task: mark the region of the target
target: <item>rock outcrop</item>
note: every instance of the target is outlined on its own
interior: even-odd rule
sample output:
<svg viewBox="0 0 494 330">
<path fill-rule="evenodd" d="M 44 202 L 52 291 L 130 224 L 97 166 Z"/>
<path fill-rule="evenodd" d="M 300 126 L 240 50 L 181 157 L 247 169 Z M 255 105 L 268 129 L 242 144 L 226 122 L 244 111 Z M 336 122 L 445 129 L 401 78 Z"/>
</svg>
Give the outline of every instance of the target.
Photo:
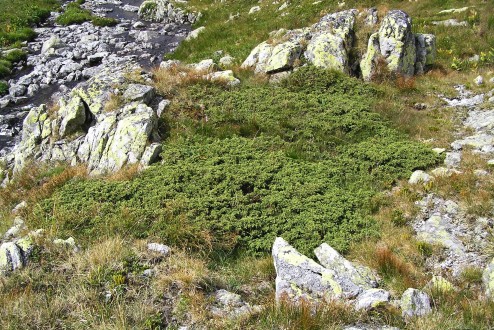
<svg viewBox="0 0 494 330">
<path fill-rule="evenodd" d="M 435 35 L 412 33 L 412 20 L 405 12 L 398 10 L 393 10 L 387 13 L 382 22 L 378 31 L 369 36 L 367 51 L 361 59 L 354 55 L 358 53 L 355 48 L 356 30 L 356 21 L 359 14 L 358 10 L 353 9 L 326 15 L 317 23 L 310 27 L 288 31 L 283 29 L 271 33 L 270 40 L 264 42 L 254 48 L 241 67 L 253 69 L 256 73 L 273 74 L 285 71 L 290 71 L 299 66 L 305 61 L 319 67 L 328 68 L 363 77 L 366 81 L 371 79 L 378 68 L 381 60 L 389 71 L 407 76 L 423 73 L 426 67 L 434 63 L 436 52 Z M 374 26 L 377 22 L 377 11 L 367 11 L 366 26 Z"/>
<path fill-rule="evenodd" d="M 168 23 L 177 23 L 181 24 L 188 23 L 194 23 L 198 19 L 198 15 L 193 13 L 188 13 L 181 9 L 174 6 L 170 1 L 166 0 L 145 0 L 140 6 L 138 10 L 138 14 L 141 19 L 155 22 Z"/>
<path fill-rule="evenodd" d="M 54 114 L 44 105 L 32 109 L 24 120 L 22 139 L 15 152 L 14 172 L 21 170 L 28 160 L 61 161 L 74 165 L 78 163 L 86 163 L 91 174 L 101 174 L 116 171 L 129 164 L 137 164 L 146 155 L 146 166 L 157 157 L 157 147 L 153 142 L 159 140 L 157 129 L 157 115 L 155 110 L 148 106 L 154 97 L 154 88 L 145 85 L 129 84 L 122 96 L 112 86 L 125 84 L 125 68 L 116 68 L 115 70 L 102 72 L 86 82 L 80 84 L 58 101 L 61 108 Z M 125 99 L 128 103 L 124 106 L 113 109 L 105 109 L 105 105 L 112 97 Z"/>
<path fill-rule="evenodd" d="M 412 288 L 407 289 L 400 299 L 393 298 L 390 292 L 378 287 L 378 279 L 371 269 L 349 261 L 326 243 L 321 244 L 314 252 L 320 263 L 316 262 L 300 253 L 279 236 L 274 243 L 272 251 L 276 273 L 276 298 L 278 302 L 283 301 L 296 304 L 305 303 L 312 305 L 338 300 L 344 302 L 357 310 L 370 311 L 392 305 L 401 309 L 403 318 L 423 316 L 432 311 L 430 299 L 425 292 Z M 484 276 L 487 282 L 494 277 L 493 265 L 492 269 L 486 270 Z"/>
</svg>

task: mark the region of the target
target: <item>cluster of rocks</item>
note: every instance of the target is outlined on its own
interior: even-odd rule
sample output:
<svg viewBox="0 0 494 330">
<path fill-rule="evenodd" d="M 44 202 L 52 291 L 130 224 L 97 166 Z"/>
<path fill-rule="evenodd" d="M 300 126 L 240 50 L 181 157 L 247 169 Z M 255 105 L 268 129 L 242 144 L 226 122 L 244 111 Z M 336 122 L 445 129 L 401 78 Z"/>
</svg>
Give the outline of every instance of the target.
<svg viewBox="0 0 494 330">
<path fill-rule="evenodd" d="M 412 288 L 407 289 L 399 301 L 392 301 L 392 295 L 388 291 L 378 288 L 379 280 L 372 270 L 368 268 L 349 261 L 328 245 L 324 243 L 314 251 L 319 263 L 301 254 L 284 240 L 278 236 L 274 243 L 272 251 L 276 273 L 276 297 L 278 301 L 285 299 L 293 303 L 299 303 L 303 302 L 313 304 L 338 300 L 344 301 L 358 310 L 371 310 L 391 304 L 401 308 L 403 317 L 424 316 L 432 311 L 430 298 L 425 292 Z"/>
<path fill-rule="evenodd" d="M 449 273 L 455 277 L 459 277 L 466 268 L 483 268 L 487 261 L 487 257 L 484 253 L 489 244 L 488 236 L 490 231 L 494 228 L 494 220 L 484 217 L 479 217 L 472 220 L 466 221 L 469 218 L 464 210 L 454 200 L 446 200 L 434 194 L 429 194 L 415 204 L 421 209 L 419 213 L 412 223 L 412 226 L 416 232 L 418 240 L 428 243 L 434 246 L 440 246 L 442 249 L 439 254 L 434 254 L 427 259 L 426 266 L 435 273 Z"/>
<path fill-rule="evenodd" d="M 158 119 L 171 102 L 156 95 L 154 87 L 145 84 L 129 83 L 125 76 L 132 72 L 139 72 L 143 81 L 152 82 L 150 76 L 134 64 L 111 67 L 97 67 L 89 80 L 80 83 L 71 90 L 61 95 L 58 102 L 58 108 L 49 107 L 43 104 L 30 110 L 23 123 L 21 140 L 12 153 L 3 159 L 15 173 L 23 169 L 29 161 L 54 162 L 62 162 L 74 165 L 83 163 L 87 165 L 90 174 L 95 175 L 117 171 L 126 165 L 138 164 L 143 168 L 158 160 L 162 148 L 158 125 Z M 202 79 L 224 83 L 229 86 L 234 86 L 240 83 L 231 70 L 218 71 L 218 67 L 213 60 L 205 60 L 194 64 L 182 65 L 177 61 L 165 61 L 161 63 L 161 69 L 179 71 L 178 75 L 192 71 Z"/>
<path fill-rule="evenodd" d="M 360 16 L 365 15 L 365 22 L 368 27 L 377 29 L 377 12 L 374 8 L 363 12 L 353 9 L 326 15 L 318 22 L 310 27 L 288 31 L 283 29 L 271 33 L 270 40 L 264 42 L 255 47 L 243 64 L 244 68 L 254 69 L 256 73 L 277 74 L 284 72 L 288 72 L 307 62 L 319 67 L 335 69 L 347 73 L 360 76 L 367 80 L 371 79 L 379 68 L 380 61 L 384 61 L 389 71 L 408 76 L 423 73 L 427 66 L 433 64 L 436 54 L 436 41 L 434 35 L 426 34 L 413 34 L 412 29 L 412 20 L 405 12 L 398 10 L 389 11 L 383 19 L 378 30 L 370 36 L 366 53 L 361 57 L 354 57 L 358 52 L 356 48 L 356 21 Z"/>
<path fill-rule="evenodd" d="M 183 24 L 188 23 L 192 24 L 196 22 L 202 15 L 199 13 L 188 13 L 182 9 L 175 7 L 170 1 L 166 0 L 146 0 L 139 6 L 138 13 L 139 17 L 145 20 L 156 22 L 165 23 L 174 23 Z"/>
<path fill-rule="evenodd" d="M 181 10 L 172 9 L 169 14 L 177 18 L 153 22 L 141 21 L 137 13 L 138 7 L 123 4 L 118 0 L 108 2 L 104 1 L 88 0 L 82 6 L 94 13 L 120 19 L 115 27 L 100 27 L 88 22 L 79 25 L 57 26 L 54 22 L 59 13 L 53 13 L 44 26 L 36 29 L 37 37 L 33 42 L 29 42 L 23 49 L 29 53 L 27 59 L 18 69 L 18 73 L 8 81 L 10 93 L 0 98 L 0 155 L 8 153 L 19 135 L 21 122 L 30 108 L 41 103 L 48 103 L 51 94 L 58 92 L 65 92 L 79 81 L 83 81 L 108 68 L 113 68 L 129 63 L 137 63 L 145 67 L 158 64 L 163 54 L 174 50 L 190 31 L 190 24 L 195 21 L 198 15 L 188 15 Z M 182 16 L 190 17 L 185 20 Z"/>
<path fill-rule="evenodd" d="M 161 144 L 157 143 L 160 139 L 157 128 L 158 104 L 153 109 L 149 106 L 155 99 L 154 88 L 146 85 L 126 84 L 125 75 L 128 69 L 120 67 L 108 68 L 95 75 L 87 81 L 79 84 L 71 91 L 60 98 L 58 111 L 51 112 L 46 105 L 32 108 L 23 123 L 22 138 L 14 153 L 14 172 L 21 170 L 28 160 L 55 161 L 66 162 L 72 165 L 79 163 L 86 163 L 90 172 L 94 174 L 100 174 L 118 170 L 125 165 L 140 162 L 144 165 L 148 165 L 157 158 L 161 150 Z M 122 99 L 126 105 L 112 109 L 105 108 L 106 103 L 113 97 Z M 121 90 L 113 86 L 127 87 Z"/>
</svg>

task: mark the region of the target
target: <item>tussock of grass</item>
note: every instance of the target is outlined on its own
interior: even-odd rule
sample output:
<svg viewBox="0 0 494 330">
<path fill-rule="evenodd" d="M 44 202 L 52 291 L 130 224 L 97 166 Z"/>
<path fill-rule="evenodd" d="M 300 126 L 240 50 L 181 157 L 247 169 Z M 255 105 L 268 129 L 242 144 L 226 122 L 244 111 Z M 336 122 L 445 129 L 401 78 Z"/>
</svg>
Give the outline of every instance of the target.
<svg viewBox="0 0 494 330">
<path fill-rule="evenodd" d="M 68 4 L 64 12 L 57 18 L 56 23 L 63 25 L 67 25 L 80 24 L 84 22 L 90 21 L 96 26 L 113 26 L 118 24 L 118 20 L 111 18 L 101 17 L 92 15 L 90 11 L 85 9 L 81 8 L 81 3 L 77 2 L 73 2 Z"/>
</svg>

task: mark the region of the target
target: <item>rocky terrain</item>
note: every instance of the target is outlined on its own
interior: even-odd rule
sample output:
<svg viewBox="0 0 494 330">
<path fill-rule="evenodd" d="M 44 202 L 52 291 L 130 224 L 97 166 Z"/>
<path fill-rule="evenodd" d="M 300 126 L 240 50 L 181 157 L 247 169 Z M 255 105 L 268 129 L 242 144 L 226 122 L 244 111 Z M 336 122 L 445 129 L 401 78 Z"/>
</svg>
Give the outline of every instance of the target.
<svg viewBox="0 0 494 330">
<path fill-rule="evenodd" d="M 0 323 L 14 330 L 31 318 L 33 328 L 231 329 L 487 329 L 494 326 L 492 303 L 494 288 L 493 230 L 494 100 L 493 49 L 453 58 L 449 69 L 443 63 L 454 50 L 444 48 L 450 29 L 489 29 L 474 6 L 444 9 L 411 3 L 405 6 L 416 15 L 423 7 L 429 18 L 413 20 L 407 10 L 383 8 L 355 9 L 356 5 L 297 2 L 246 4 L 233 1 L 219 2 L 148 0 L 142 2 L 89 0 L 75 5 L 98 17 L 116 19 L 114 26 L 99 26 L 92 21 L 67 25 L 56 23 L 62 12 L 54 12 L 36 29 L 35 39 L 14 45 L 27 52 L 27 57 L 17 63 L 8 82 L 8 93 L 0 98 L 0 211 L 2 236 L 0 247 Z M 270 17 L 281 20 L 291 15 L 300 22 L 255 35 L 246 45 L 244 31 Z M 226 28 L 231 35 L 238 28 L 239 40 L 224 45 L 218 37 Z M 318 14 L 306 20 L 299 13 L 311 8 Z M 75 4 L 63 3 L 62 11 Z M 243 49 L 234 54 L 229 46 Z"/>
<path fill-rule="evenodd" d="M 148 69 L 159 64 L 163 55 L 174 50 L 190 31 L 190 24 L 195 22 L 194 14 L 187 15 L 171 10 L 172 15 L 166 14 L 166 18 L 163 13 L 156 20 L 153 13 L 138 14 L 140 3 L 116 1 L 86 1 L 83 6 L 96 14 L 118 19 L 119 23 L 113 27 L 99 27 L 88 22 L 79 25 L 59 26 L 54 23 L 59 13 L 54 13 L 43 26 L 35 30 L 38 35 L 35 40 L 26 44 L 24 48 L 29 54 L 26 62 L 20 64 L 14 78 L 9 81 L 9 94 L 0 99 L 0 154 L 5 155 L 11 151 L 15 143 L 19 141 L 22 121 L 31 107 L 46 103 L 56 103 L 61 94 L 66 93 L 78 83 L 106 70 L 121 71 L 133 64 Z M 164 0 L 160 5 L 166 13 L 168 4 Z"/>
</svg>

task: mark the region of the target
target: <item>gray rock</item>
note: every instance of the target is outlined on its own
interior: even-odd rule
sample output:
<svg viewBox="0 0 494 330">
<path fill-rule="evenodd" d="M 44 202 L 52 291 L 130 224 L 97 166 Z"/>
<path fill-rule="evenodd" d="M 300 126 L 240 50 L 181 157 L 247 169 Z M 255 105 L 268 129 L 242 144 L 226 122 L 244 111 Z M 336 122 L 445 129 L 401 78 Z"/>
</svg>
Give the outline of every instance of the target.
<svg viewBox="0 0 494 330">
<path fill-rule="evenodd" d="M 336 275 L 334 271 L 326 269 L 314 261 L 301 254 L 284 240 L 278 236 L 275 241 L 273 246 L 272 253 L 277 276 L 276 279 L 276 298 L 278 302 L 281 299 L 286 298 L 295 303 L 307 302 L 328 301 L 340 297 L 343 292 L 342 288 L 336 281 Z"/>
<path fill-rule="evenodd" d="M 314 251 L 317 258 L 322 266 L 336 273 L 335 280 L 342 288 L 344 296 L 348 298 L 353 298 L 365 290 L 377 287 L 377 279 L 369 268 L 359 265 L 355 265 L 343 257 L 335 250 L 327 244 L 323 243 Z"/>
<path fill-rule="evenodd" d="M 403 294 L 400 301 L 400 306 L 402 310 L 402 317 L 408 317 L 423 316 L 432 312 L 432 310 L 429 296 L 425 292 L 412 288 L 408 288 Z"/>
<path fill-rule="evenodd" d="M 219 64 L 223 67 L 227 67 L 233 65 L 235 59 L 231 56 L 228 55 L 221 58 L 220 57 Z"/>
<path fill-rule="evenodd" d="M 151 86 L 139 84 L 130 84 L 124 93 L 123 98 L 128 101 L 136 101 L 141 102 L 145 104 L 149 104 L 155 96 L 155 89 Z"/>
<path fill-rule="evenodd" d="M 166 256 L 170 254 L 170 248 L 167 246 L 163 244 L 155 243 L 149 243 L 147 246 L 148 250 L 161 254 L 164 256 Z"/>
<path fill-rule="evenodd" d="M 426 183 L 427 183 L 432 179 L 430 175 L 425 172 L 421 170 L 417 170 L 413 172 L 408 182 L 411 184 Z"/>
<path fill-rule="evenodd" d="M 376 67 L 376 62 L 380 57 L 386 60 L 388 69 L 392 72 L 396 72 L 408 76 L 415 74 L 415 66 L 417 54 L 416 47 L 416 38 L 412 31 L 412 22 L 410 17 L 404 12 L 400 10 L 393 10 L 388 12 L 384 18 L 378 33 L 371 36 L 369 40 L 367 51 L 360 64 L 363 76 L 365 80 L 370 80 L 374 74 Z"/>
<path fill-rule="evenodd" d="M 433 25 L 451 27 L 466 27 L 468 26 L 468 22 L 464 21 L 459 21 L 456 19 L 446 19 L 448 20 L 437 21 L 433 21 L 432 23 Z"/>
<path fill-rule="evenodd" d="M 369 310 L 383 306 L 390 302 L 390 293 L 382 289 L 368 289 L 359 295 L 356 300 L 355 305 L 356 310 Z"/>
<path fill-rule="evenodd" d="M 211 306 L 210 310 L 212 314 L 221 317 L 225 317 L 230 319 L 234 319 L 247 316 L 248 315 L 259 310 L 260 310 L 259 306 L 252 307 L 247 303 L 243 301 L 240 295 L 221 289 L 214 293 L 214 301 L 215 305 Z"/>
<path fill-rule="evenodd" d="M 478 86 L 483 85 L 484 83 L 484 78 L 480 75 L 476 77 L 474 81 L 474 83 Z"/>
<path fill-rule="evenodd" d="M 203 32 L 206 28 L 203 26 L 194 30 L 189 33 L 186 39 L 188 41 L 195 39 L 199 36 L 199 34 Z"/>
<path fill-rule="evenodd" d="M 494 296 L 494 260 L 493 258 L 486 266 L 483 272 L 483 274 L 482 279 L 485 290 L 486 296 L 490 298 L 492 300 Z"/>
<path fill-rule="evenodd" d="M 162 144 L 160 143 L 154 143 L 149 146 L 146 149 L 143 154 L 141 159 L 140 164 L 145 167 L 150 165 L 156 162 L 157 161 L 162 150 Z"/>
<path fill-rule="evenodd" d="M 74 96 L 68 100 L 60 99 L 60 109 L 58 113 L 58 117 L 61 122 L 59 132 L 60 137 L 65 137 L 79 130 L 86 121 L 86 110 L 85 105 L 82 99 L 78 96 Z"/>
<path fill-rule="evenodd" d="M 249 10 L 248 14 L 253 14 L 261 10 L 260 6 L 255 6 L 253 7 Z"/>
<path fill-rule="evenodd" d="M 165 99 L 161 101 L 160 102 L 158 105 L 157 111 L 157 115 L 159 118 L 163 114 L 166 109 L 168 109 L 172 101 Z"/>
<path fill-rule="evenodd" d="M 43 54 L 49 53 L 49 52 L 54 50 L 54 49 L 59 47 L 62 46 L 62 43 L 60 39 L 57 35 L 52 35 L 49 39 L 44 42 L 42 47 L 41 52 Z"/>
</svg>

